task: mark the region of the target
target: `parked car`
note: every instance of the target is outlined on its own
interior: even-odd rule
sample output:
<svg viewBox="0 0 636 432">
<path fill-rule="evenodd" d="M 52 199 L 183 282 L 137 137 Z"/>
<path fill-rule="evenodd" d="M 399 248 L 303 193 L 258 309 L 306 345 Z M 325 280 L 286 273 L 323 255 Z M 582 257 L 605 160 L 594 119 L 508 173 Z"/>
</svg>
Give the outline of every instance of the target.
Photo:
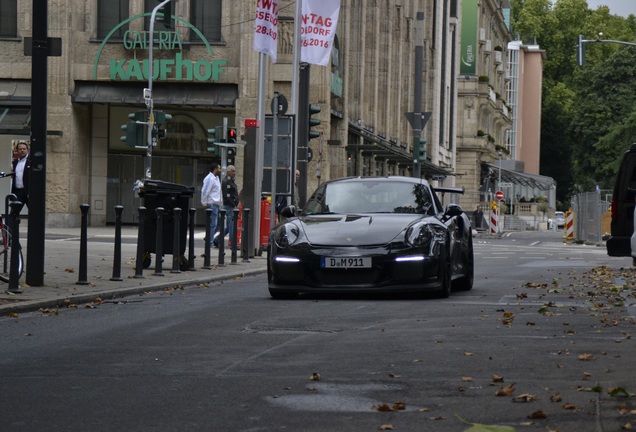
<svg viewBox="0 0 636 432">
<path fill-rule="evenodd" d="M 298 214 L 294 206 L 286 207 L 281 213 L 286 219 L 271 230 L 268 248 L 268 285 L 270 295 L 275 298 L 292 298 L 303 292 L 414 292 L 437 291 L 441 297 L 448 297 L 453 289 L 470 290 L 473 285 L 474 265 L 471 221 L 458 204 L 448 204 L 444 210 L 439 197 L 427 181 L 409 177 L 390 176 L 386 177 L 358 177 L 333 180 L 320 185 L 307 202 L 303 211 Z M 462 188 L 438 188 L 437 192 L 464 193 Z"/>
<path fill-rule="evenodd" d="M 562 228 L 564 228 L 565 222 L 564 216 L 564 212 L 560 211 L 556 211 L 555 214 L 553 221 L 554 224 L 557 229 Z"/>
<path fill-rule="evenodd" d="M 631 238 L 634 232 L 634 214 L 636 203 L 636 144 L 632 144 L 630 149 L 625 153 L 620 164 L 613 193 L 611 208 L 611 235 L 606 244 L 609 256 L 632 256 L 632 247 L 630 243 Z"/>
<path fill-rule="evenodd" d="M 635 228 L 634 230 L 631 239 L 631 253 L 633 260 L 633 265 L 636 266 L 636 230 Z M 634 212 L 634 220 L 633 218 L 634 227 L 636 228 L 636 207 L 635 205 Z"/>
</svg>

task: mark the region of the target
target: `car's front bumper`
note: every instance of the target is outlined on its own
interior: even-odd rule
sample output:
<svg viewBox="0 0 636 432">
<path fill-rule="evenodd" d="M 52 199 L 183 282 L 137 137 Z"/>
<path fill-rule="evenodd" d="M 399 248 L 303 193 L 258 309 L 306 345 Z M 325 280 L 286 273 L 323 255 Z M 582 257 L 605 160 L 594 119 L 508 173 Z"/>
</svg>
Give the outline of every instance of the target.
<svg viewBox="0 0 636 432">
<path fill-rule="evenodd" d="M 297 291 L 339 292 L 348 291 L 409 291 L 436 290 L 442 288 L 439 279 L 439 258 L 427 256 L 418 251 L 410 251 L 397 254 L 392 253 L 384 254 L 368 254 L 372 260 L 371 268 L 352 269 L 332 268 L 321 268 L 321 256 L 355 256 L 353 251 L 339 251 L 331 250 L 325 254 L 313 252 L 302 255 L 294 255 L 281 253 L 272 257 L 268 257 L 270 274 L 269 279 L 269 288 L 286 289 Z"/>
</svg>

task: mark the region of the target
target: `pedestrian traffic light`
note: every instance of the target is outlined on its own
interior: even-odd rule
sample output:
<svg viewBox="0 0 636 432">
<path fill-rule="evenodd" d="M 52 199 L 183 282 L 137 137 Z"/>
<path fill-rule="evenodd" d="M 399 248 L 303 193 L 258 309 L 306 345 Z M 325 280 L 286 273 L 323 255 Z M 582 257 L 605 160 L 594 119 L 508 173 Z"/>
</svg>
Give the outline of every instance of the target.
<svg viewBox="0 0 636 432">
<path fill-rule="evenodd" d="M 208 137 L 207 139 L 208 143 L 212 144 L 213 145 L 207 147 L 207 151 L 217 155 L 218 151 L 218 146 L 216 145 L 217 141 L 217 133 L 221 131 L 223 129 L 222 128 L 218 126 L 214 128 L 207 129 Z"/>
<path fill-rule="evenodd" d="M 162 18 L 161 20 L 166 29 L 173 29 L 172 20 L 172 14 L 173 8 L 172 1 L 170 1 L 162 8 L 161 8 L 159 12 L 162 13 Z M 157 0 L 160 2 L 163 0 Z"/>
<path fill-rule="evenodd" d="M 321 124 L 320 120 L 316 118 L 312 118 L 312 115 L 317 114 L 321 112 L 320 106 L 316 105 L 312 105 L 310 104 L 308 108 L 309 117 L 308 120 L 308 138 L 309 140 L 320 137 L 320 132 L 312 129 L 312 128 Z"/>
<path fill-rule="evenodd" d="M 226 152 L 227 160 L 227 165 L 235 165 L 235 160 L 237 151 L 236 147 L 227 147 L 227 154 Z"/>
<path fill-rule="evenodd" d="M 236 143 L 237 141 L 237 132 L 236 128 L 233 128 L 231 127 L 227 129 L 227 135 L 226 142 L 229 143 Z"/>
<path fill-rule="evenodd" d="M 128 146 L 132 148 L 144 146 L 144 127 L 146 111 L 137 111 L 128 115 L 129 119 L 132 119 L 128 123 L 121 126 L 121 129 L 125 131 L 126 135 L 120 137 L 121 141 L 127 143 Z"/>
</svg>

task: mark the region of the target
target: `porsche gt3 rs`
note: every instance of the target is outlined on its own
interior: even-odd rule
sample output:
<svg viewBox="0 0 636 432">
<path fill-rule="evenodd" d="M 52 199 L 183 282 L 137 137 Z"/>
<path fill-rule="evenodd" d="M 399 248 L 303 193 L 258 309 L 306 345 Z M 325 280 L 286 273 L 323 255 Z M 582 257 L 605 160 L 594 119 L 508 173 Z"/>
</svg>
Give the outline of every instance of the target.
<svg viewBox="0 0 636 432">
<path fill-rule="evenodd" d="M 320 185 L 307 202 L 304 210 L 299 212 L 292 206 L 283 209 L 284 221 L 273 228 L 270 234 L 267 256 L 268 262 L 268 284 L 270 295 L 275 298 L 292 298 L 303 292 L 414 292 L 435 291 L 442 297 L 448 297 L 452 289 L 471 290 L 473 283 L 474 268 L 471 221 L 458 205 L 450 204 L 444 209 L 437 194 L 446 192 L 463 193 L 460 188 L 439 188 L 436 193 L 426 180 L 407 177 L 390 176 L 386 177 L 356 177 L 333 180 Z"/>
</svg>

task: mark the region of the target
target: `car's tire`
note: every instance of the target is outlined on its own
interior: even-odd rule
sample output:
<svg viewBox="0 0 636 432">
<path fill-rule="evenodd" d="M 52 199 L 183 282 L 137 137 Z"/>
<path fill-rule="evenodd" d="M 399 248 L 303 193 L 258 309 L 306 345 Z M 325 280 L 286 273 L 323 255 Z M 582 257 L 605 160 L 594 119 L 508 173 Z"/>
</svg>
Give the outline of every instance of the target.
<svg viewBox="0 0 636 432">
<path fill-rule="evenodd" d="M 269 290 L 270 296 L 274 299 L 294 299 L 298 297 L 298 292 L 294 291 L 284 290 L 272 288 L 269 288 Z"/>
<path fill-rule="evenodd" d="M 453 289 L 460 291 L 469 291 L 472 289 L 474 281 L 474 264 L 473 243 L 472 238 L 468 237 L 468 245 L 466 253 L 461 255 L 464 262 L 465 275 L 458 279 L 453 282 Z"/>
<path fill-rule="evenodd" d="M 438 279 L 441 283 L 441 287 L 437 294 L 439 298 L 447 298 L 450 296 L 452 288 L 451 278 L 452 272 L 452 265 L 451 260 L 449 254 L 449 249 L 445 244 L 440 252 L 440 258 L 438 274 Z"/>
</svg>

